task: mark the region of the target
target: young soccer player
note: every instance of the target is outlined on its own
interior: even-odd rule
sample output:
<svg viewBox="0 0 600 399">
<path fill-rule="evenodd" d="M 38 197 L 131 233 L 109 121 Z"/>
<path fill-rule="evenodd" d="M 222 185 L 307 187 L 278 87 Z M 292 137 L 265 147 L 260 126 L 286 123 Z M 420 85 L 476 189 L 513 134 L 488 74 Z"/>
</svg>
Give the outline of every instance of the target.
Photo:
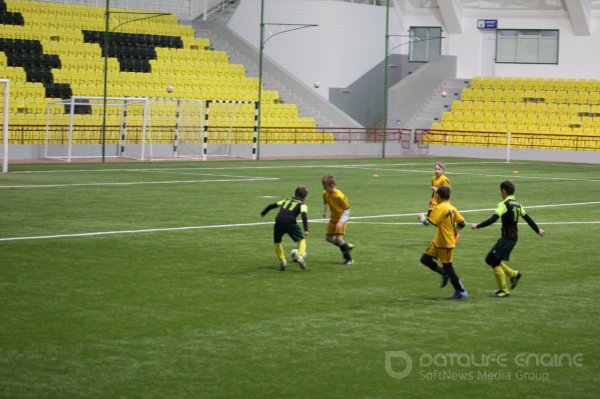
<svg viewBox="0 0 600 399">
<path fill-rule="evenodd" d="M 305 203 L 308 195 L 308 190 L 304 187 L 297 187 L 293 198 L 289 199 L 283 199 L 275 203 L 270 204 L 260 213 L 263 218 L 270 210 L 280 207 L 279 213 L 276 217 L 274 228 L 274 244 L 275 252 L 280 262 L 280 270 L 285 271 L 287 267 L 287 263 L 282 242 L 283 235 L 287 233 L 298 246 L 297 253 L 293 250 L 293 261 L 298 263 L 303 270 L 307 268 L 304 257 L 306 256 L 306 238 L 309 234 L 308 227 L 308 208 Z M 303 226 L 303 232 L 297 222 L 297 216 L 301 215 Z"/>
<path fill-rule="evenodd" d="M 341 190 L 336 187 L 336 178 L 330 174 L 326 174 L 322 179 L 322 184 L 324 189 L 323 194 L 323 204 L 324 202 L 323 217 L 326 218 L 328 209 L 330 212 L 330 219 L 327 228 L 325 239 L 330 243 L 340 248 L 344 259 L 343 264 L 349 266 L 353 265 L 353 260 L 351 253 L 353 245 L 345 242 L 344 237 L 346 229 L 346 225 L 350 216 L 350 207 L 348 199 Z"/>
<path fill-rule="evenodd" d="M 446 167 L 445 162 L 441 161 L 437 161 L 434 165 L 434 175 L 431 179 L 431 191 L 432 189 L 431 200 L 430 198 L 427 216 L 430 214 L 433 208 L 438 205 L 440 201 L 436 195 L 437 190 L 441 187 L 445 186 L 451 188 L 451 183 L 449 179 L 445 174 Z M 456 229 L 454 232 L 454 238 L 457 243 L 460 236 Z"/>
<path fill-rule="evenodd" d="M 451 183 L 447 176 L 444 174 L 446 166 L 444 161 L 437 161 L 434 165 L 434 175 L 431 179 L 431 187 L 432 193 L 431 198 L 429 202 L 429 208 L 428 215 L 434 207 L 439 203 L 438 199 L 435 194 L 438 189 L 443 186 L 451 187 Z"/>
<path fill-rule="evenodd" d="M 441 186 L 436 190 L 436 194 L 438 202 L 437 206 L 432 209 L 427 217 L 423 214 L 419 215 L 419 219 L 424 225 L 432 224 L 436 226 L 436 232 L 433 240 L 427 248 L 419 261 L 433 271 L 441 275 L 442 279 L 441 288 L 445 287 L 449 279 L 456 292 L 448 299 L 460 299 L 467 298 L 468 294 L 455 270 L 453 266 L 453 260 L 456 244 L 454 237 L 455 228 L 462 229 L 465 225 L 465 220 L 458 210 L 449 202 L 451 191 L 448 186 Z M 436 262 L 436 258 L 441 265 Z"/>
<path fill-rule="evenodd" d="M 510 254 L 517 243 L 518 237 L 518 221 L 521 216 L 537 234 L 543 237 L 545 233 L 543 229 L 540 229 L 517 200 L 514 195 L 515 191 L 515 187 L 513 183 L 509 181 L 503 181 L 500 185 L 500 192 L 503 200 L 499 203 L 493 215 L 486 220 L 480 223 L 471 225 L 472 229 L 483 228 L 493 224 L 500 218 L 502 223 L 501 232 L 501 237 L 492 248 L 486 256 L 485 261 L 492 268 L 499 290 L 495 292 L 495 296 L 503 298 L 509 296 L 509 288 L 507 287 L 506 276 L 510 281 L 510 289 L 514 289 L 522 276 L 521 272 L 512 269 L 504 262 L 509 260 Z"/>
</svg>

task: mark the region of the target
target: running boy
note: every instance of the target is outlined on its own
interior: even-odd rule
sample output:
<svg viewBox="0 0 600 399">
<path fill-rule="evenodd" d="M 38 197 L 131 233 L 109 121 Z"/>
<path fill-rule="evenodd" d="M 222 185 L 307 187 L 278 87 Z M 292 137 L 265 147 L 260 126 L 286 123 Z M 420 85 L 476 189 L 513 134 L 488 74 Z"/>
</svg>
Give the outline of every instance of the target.
<svg viewBox="0 0 600 399">
<path fill-rule="evenodd" d="M 327 174 L 322 179 L 322 184 L 324 189 L 323 194 L 323 200 L 324 206 L 323 213 L 323 217 L 327 217 L 327 211 L 330 210 L 330 219 L 327 228 L 325 239 L 332 244 L 340 248 L 344 259 L 343 264 L 349 266 L 353 264 L 351 253 L 353 246 L 345 242 L 344 237 L 346 226 L 350 216 L 350 206 L 347 198 L 342 191 L 337 188 L 336 183 L 336 179 L 333 175 Z"/>
<path fill-rule="evenodd" d="M 462 299 L 468 297 L 468 293 L 457 275 L 453 266 L 453 259 L 456 245 L 454 232 L 456 228 L 461 229 L 465 227 L 465 220 L 458 210 L 449 202 L 451 193 L 449 186 L 441 186 L 436 191 L 438 205 L 432 209 L 427 217 L 423 214 L 419 215 L 419 220 L 426 225 L 431 224 L 436 226 L 436 233 L 433 240 L 423 254 L 420 260 L 422 264 L 428 267 L 433 271 L 441 275 L 442 279 L 441 288 L 445 287 L 449 279 L 456 292 L 448 299 Z M 436 258 L 441 265 L 436 262 Z"/>
<path fill-rule="evenodd" d="M 270 210 L 280 207 L 279 213 L 276 217 L 274 228 L 274 244 L 275 252 L 280 262 L 280 270 L 285 271 L 287 267 L 287 263 L 282 242 L 283 235 L 287 234 L 298 244 L 297 253 L 293 250 L 293 261 L 298 263 L 302 269 L 306 269 L 306 263 L 304 259 L 306 255 L 306 237 L 309 233 L 308 228 L 308 208 L 305 202 L 309 193 L 305 187 L 297 187 L 293 198 L 289 199 L 283 199 L 275 203 L 270 204 L 260 213 L 263 218 Z M 303 232 L 297 222 L 297 215 L 301 215 L 303 226 Z"/>
<path fill-rule="evenodd" d="M 501 232 L 501 237 L 492 248 L 487 255 L 485 259 L 486 263 L 491 266 L 498 285 L 498 291 L 494 292 L 496 297 L 508 297 L 510 292 L 507 286 L 506 275 L 510 280 L 510 289 L 514 289 L 522 276 L 521 272 L 512 269 L 504 262 L 509 260 L 510 253 L 517 244 L 518 236 L 518 223 L 519 217 L 522 217 L 537 234 L 543 237 L 545 233 L 543 229 L 540 229 L 517 200 L 514 195 L 515 191 L 515 187 L 513 183 L 509 181 L 503 181 L 500 185 L 500 191 L 503 201 L 499 203 L 493 215 L 486 220 L 478 224 L 472 224 L 470 228 L 474 229 L 483 228 L 493 224 L 500 218 L 502 223 Z"/>
</svg>

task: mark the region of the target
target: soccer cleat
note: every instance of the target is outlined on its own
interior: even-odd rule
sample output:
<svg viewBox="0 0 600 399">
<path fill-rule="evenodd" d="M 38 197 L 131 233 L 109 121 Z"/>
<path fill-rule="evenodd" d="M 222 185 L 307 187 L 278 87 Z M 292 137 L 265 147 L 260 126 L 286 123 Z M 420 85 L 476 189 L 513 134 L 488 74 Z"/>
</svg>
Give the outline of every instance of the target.
<svg viewBox="0 0 600 399">
<path fill-rule="evenodd" d="M 282 260 L 280 263 L 280 271 L 286 271 L 287 265 L 287 264 L 286 260 Z"/>
<path fill-rule="evenodd" d="M 442 274 L 441 279 L 440 289 L 446 287 L 449 281 L 449 276 L 446 274 Z"/>
<path fill-rule="evenodd" d="M 494 295 L 499 298 L 504 298 L 509 297 L 510 294 L 507 292 L 503 290 L 499 290 L 495 292 Z"/>
<path fill-rule="evenodd" d="M 510 288 L 511 290 L 515 288 L 517 285 L 522 276 L 522 272 L 518 272 L 516 276 L 512 277 L 510 277 L 510 281 L 511 285 Z"/>
<path fill-rule="evenodd" d="M 353 265 L 353 261 L 352 259 L 348 259 L 344 261 L 343 263 L 344 264 L 342 265 L 349 266 Z"/>
<path fill-rule="evenodd" d="M 306 263 L 303 257 L 299 256 L 298 255 L 294 261 L 297 262 L 302 269 L 305 270 L 307 269 Z"/>
<path fill-rule="evenodd" d="M 457 300 L 464 299 L 468 297 L 468 293 L 467 290 L 463 290 L 465 291 L 455 291 L 454 293 L 449 299 L 453 300 Z"/>
</svg>

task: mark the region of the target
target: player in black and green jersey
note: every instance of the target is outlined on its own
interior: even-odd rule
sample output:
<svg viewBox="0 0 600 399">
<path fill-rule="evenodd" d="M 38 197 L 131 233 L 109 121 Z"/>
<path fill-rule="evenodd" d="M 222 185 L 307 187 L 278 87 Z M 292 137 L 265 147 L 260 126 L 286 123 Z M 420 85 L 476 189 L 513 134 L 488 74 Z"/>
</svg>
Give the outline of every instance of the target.
<svg viewBox="0 0 600 399">
<path fill-rule="evenodd" d="M 275 252 L 280 262 L 280 271 L 286 271 L 287 263 L 282 242 L 283 235 L 288 234 L 298 245 L 297 252 L 293 249 L 292 254 L 293 261 L 298 263 L 302 269 L 306 269 L 306 263 L 304 259 L 306 255 L 306 237 L 309 233 L 308 228 L 308 208 L 305 202 L 308 195 L 308 190 L 304 187 L 297 187 L 293 198 L 281 200 L 275 203 L 270 204 L 260 213 L 263 217 L 271 210 L 280 207 L 280 211 L 276 217 L 274 228 L 274 242 Z M 303 231 L 297 223 L 298 214 L 302 217 Z"/>
<path fill-rule="evenodd" d="M 509 181 L 505 181 L 500 184 L 501 195 L 504 200 L 499 203 L 495 212 L 490 218 L 478 224 L 471 224 L 472 229 L 482 228 L 491 225 L 501 218 L 502 227 L 501 230 L 501 237 L 489 252 L 485 260 L 488 265 L 492 267 L 499 289 L 495 294 L 498 297 L 509 297 L 509 291 L 506 280 L 506 276 L 510 278 L 511 285 L 510 289 L 514 289 L 522 276 L 521 272 L 512 269 L 504 262 L 509 260 L 510 253 L 517 244 L 518 236 L 518 221 L 521 216 L 537 234 L 543 237 L 545 232 L 539 228 L 530 216 L 526 213 L 524 209 L 514 196 L 515 188 L 514 184 Z"/>
</svg>

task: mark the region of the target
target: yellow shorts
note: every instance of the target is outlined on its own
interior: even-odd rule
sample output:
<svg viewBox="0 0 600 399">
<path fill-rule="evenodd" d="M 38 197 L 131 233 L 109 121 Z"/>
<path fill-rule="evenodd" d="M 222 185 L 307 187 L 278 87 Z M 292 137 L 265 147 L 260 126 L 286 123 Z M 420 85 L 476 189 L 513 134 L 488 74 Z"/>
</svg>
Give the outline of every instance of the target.
<svg viewBox="0 0 600 399">
<path fill-rule="evenodd" d="M 442 263 L 451 263 L 453 260 L 454 252 L 455 248 L 444 248 L 436 247 L 432 242 L 425 251 L 425 253 L 433 257 L 438 259 Z"/>
<path fill-rule="evenodd" d="M 341 229 L 337 229 L 337 222 L 334 222 L 330 221 L 327 226 L 326 236 L 327 235 L 344 235 L 346 230 L 346 223 Z"/>
</svg>

